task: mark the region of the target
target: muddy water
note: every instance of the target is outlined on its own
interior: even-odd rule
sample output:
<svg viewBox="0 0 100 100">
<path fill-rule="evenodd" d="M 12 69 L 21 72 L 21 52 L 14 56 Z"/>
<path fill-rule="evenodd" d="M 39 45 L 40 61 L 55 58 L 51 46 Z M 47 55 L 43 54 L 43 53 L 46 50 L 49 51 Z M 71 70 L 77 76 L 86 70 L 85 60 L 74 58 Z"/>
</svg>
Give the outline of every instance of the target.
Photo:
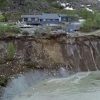
<svg viewBox="0 0 100 100">
<path fill-rule="evenodd" d="M 5 89 L 4 93 L 2 97 L 2 100 L 90 100 L 100 100 L 100 73 L 99 71 L 91 72 L 80 72 L 75 74 L 73 73 L 68 73 L 68 71 L 65 75 L 65 70 L 63 69 L 61 69 L 57 71 L 50 71 L 52 72 L 44 71 L 33 71 L 23 74 L 25 75 L 20 75 L 12 80 Z"/>
</svg>

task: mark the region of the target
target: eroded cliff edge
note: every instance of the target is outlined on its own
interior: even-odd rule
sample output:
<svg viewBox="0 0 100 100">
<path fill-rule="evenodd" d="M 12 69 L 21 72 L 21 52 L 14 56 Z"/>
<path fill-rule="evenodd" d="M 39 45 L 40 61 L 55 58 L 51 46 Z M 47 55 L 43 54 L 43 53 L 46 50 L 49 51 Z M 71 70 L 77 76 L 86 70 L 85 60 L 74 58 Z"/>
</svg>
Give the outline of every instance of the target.
<svg viewBox="0 0 100 100">
<path fill-rule="evenodd" d="M 45 68 L 52 69 L 56 69 L 62 67 L 66 68 L 66 70 L 71 70 L 76 72 L 81 71 L 87 71 L 92 70 L 90 71 L 99 70 L 100 68 L 100 37 L 98 36 L 89 35 L 89 36 L 70 37 L 61 35 L 61 36 L 54 37 L 56 36 L 52 36 L 48 38 L 38 38 L 27 36 L 26 38 L 25 36 L 19 37 L 10 37 L 0 38 L 0 74 L 1 76 L 4 75 L 6 76 L 22 72 L 30 68 L 35 69 L 47 69 Z"/>
</svg>

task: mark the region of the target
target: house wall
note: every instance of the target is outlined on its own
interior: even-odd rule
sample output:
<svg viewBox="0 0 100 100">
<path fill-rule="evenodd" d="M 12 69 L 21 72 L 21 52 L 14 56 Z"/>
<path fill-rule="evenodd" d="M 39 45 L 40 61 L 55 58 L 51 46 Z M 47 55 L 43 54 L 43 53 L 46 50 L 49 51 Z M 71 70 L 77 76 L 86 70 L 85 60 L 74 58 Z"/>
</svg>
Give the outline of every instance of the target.
<svg viewBox="0 0 100 100">
<path fill-rule="evenodd" d="M 61 19 L 62 22 L 68 22 L 69 21 L 69 17 L 65 16 L 62 16 Z"/>
<path fill-rule="evenodd" d="M 71 23 L 67 26 L 66 32 L 67 31 L 68 32 L 72 32 L 72 33 L 76 31 L 80 30 L 81 24 L 80 22 L 73 22 Z"/>
</svg>

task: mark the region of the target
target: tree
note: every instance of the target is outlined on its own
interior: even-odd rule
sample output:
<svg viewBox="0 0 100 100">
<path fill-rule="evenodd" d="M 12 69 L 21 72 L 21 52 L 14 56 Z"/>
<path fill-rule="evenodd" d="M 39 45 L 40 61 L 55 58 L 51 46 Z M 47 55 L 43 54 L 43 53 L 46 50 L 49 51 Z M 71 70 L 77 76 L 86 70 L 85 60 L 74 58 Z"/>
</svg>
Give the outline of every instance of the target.
<svg viewBox="0 0 100 100">
<path fill-rule="evenodd" d="M 81 10 L 78 12 L 79 16 L 80 16 L 85 19 L 92 18 L 90 19 L 94 19 L 95 14 L 91 12 L 86 10 L 87 9 L 82 9 L 84 10 Z"/>
<path fill-rule="evenodd" d="M 100 29 L 100 13 L 96 13 L 95 16 L 95 27 L 96 29 Z"/>
<path fill-rule="evenodd" d="M 82 27 L 81 26 L 81 31 L 85 32 L 89 32 L 93 30 L 94 26 L 94 21 L 90 18 L 86 19 L 86 20 Z"/>
<path fill-rule="evenodd" d="M 7 4 L 7 0 L 0 0 L 0 8 L 4 8 Z"/>
</svg>

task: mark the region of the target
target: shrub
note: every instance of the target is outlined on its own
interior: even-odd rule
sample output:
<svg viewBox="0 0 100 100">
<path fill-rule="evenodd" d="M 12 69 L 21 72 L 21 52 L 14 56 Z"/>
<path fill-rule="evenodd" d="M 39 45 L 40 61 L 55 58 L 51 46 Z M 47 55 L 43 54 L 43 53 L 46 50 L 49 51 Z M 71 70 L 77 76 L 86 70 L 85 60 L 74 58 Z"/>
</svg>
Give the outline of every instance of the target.
<svg viewBox="0 0 100 100">
<path fill-rule="evenodd" d="M 100 13 L 94 12 L 96 13 L 92 13 L 88 11 L 84 11 L 81 15 L 82 15 L 82 17 L 86 20 L 81 28 L 81 31 L 86 32 L 94 31 L 95 30 L 100 29 Z"/>
<path fill-rule="evenodd" d="M 100 29 L 100 13 L 96 13 L 95 16 L 95 21 L 94 26 L 95 24 L 95 29 Z"/>
<path fill-rule="evenodd" d="M 0 8 L 3 8 L 8 5 L 7 0 L 0 0 Z"/>
<path fill-rule="evenodd" d="M 7 47 L 7 60 L 11 60 L 10 61 L 14 59 L 15 51 L 15 47 L 13 43 L 9 43 Z"/>
<path fill-rule="evenodd" d="M 83 25 L 80 30 L 84 32 L 89 32 L 93 30 L 94 23 L 92 19 L 90 18 L 86 20 L 84 24 L 83 22 Z"/>
<path fill-rule="evenodd" d="M 0 22 L 4 22 L 5 20 L 5 15 L 4 17 L 1 13 L 0 18 Z"/>
<path fill-rule="evenodd" d="M 22 35 L 27 36 L 29 35 L 29 32 L 25 31 L 24 32 L 23 30 Z"/>
<path fill-rule="evenodd" d="M 34 33 L 36 37 L 37 36 L 43 36 L 43 34 L 47 35 L 50 34 L 51 28 L 47 26 L 43 27 L 45 28 L 40 28 L 36 29 Z"/>
<path fill-rule="evenodd" d="M 83 9 L 79 11 L 78 14 L 80 16 L 84 19 L 88 19 L 89 18 L 94 19 L 95 14 L 92 12 L 85 10 L 87 9 Z"/>
<path fill-rule="evenodd" d="M 1 77 L 0 75 L 0 86 L 1 86 L 5 87 L 8 81 L 8 78 L 6 77 Z"/>
<path fill-rule="evenodd" d="M 65 8 L 58 3 L 55 2 L 51 4 L 52 6 L 52 7 L 60 9 L 64 9 Z"/>
<path fill-rule="evenodd" d="M 20 29 L 14 26 L 9 26 L 7 30 L 7 32 L 10 32 L 16 34 L 20 33 Z"/>
<path fill-rule="evenodd" d="M 15 25 L 5 24 L 1 23 L 0 26 L 0 34 L 1 36 L 6 34 L 7 35 L 16 34 L 20 33 L 20 29 L 14 26 Z"/>
</svg>

